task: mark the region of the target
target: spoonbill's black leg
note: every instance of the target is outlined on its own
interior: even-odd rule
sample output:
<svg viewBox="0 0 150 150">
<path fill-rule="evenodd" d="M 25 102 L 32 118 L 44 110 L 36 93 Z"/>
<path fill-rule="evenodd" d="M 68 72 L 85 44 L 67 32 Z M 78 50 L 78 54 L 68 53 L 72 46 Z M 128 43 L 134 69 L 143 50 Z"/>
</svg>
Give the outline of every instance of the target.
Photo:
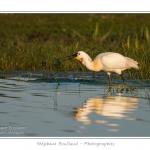
<svg viewBox="0 0 150 150">
<path fill-rule="evenodd" d="M 125 80 L 122 74 L 120 74 L 121 78 L 122 79 L 124 84 L 126 84 Z"/>
<path fill-rule="evenodd" d="M 111 84 L 111 78 L 109 73 L 108 76 L 109 84 Z"/>
</svg>

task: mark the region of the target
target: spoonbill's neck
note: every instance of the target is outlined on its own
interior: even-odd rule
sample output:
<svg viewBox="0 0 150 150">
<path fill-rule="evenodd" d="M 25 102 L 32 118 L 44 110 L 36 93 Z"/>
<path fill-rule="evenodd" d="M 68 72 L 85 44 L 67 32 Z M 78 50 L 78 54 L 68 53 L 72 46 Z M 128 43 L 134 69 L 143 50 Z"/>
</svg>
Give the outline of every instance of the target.
<svg viewBox="0 0 150 150">
<path fill-rule="evenodd" d="M 101 62 L 97 60 L 93 60 L 93 62 L 91 58 L 90 59 L 86 58 L 87 59 L 83 59 L 82 64 L 88 69 L 94 71 L 99 71 L 103 69 Z"/>
</svg>

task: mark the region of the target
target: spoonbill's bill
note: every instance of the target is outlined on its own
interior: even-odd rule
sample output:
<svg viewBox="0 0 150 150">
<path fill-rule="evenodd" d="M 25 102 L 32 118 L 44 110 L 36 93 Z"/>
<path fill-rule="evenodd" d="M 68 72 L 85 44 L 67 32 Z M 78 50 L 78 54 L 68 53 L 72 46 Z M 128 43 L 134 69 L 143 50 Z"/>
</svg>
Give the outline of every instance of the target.
<svg viewBox="0 0 150 150">
<path fill-rule="evenodd" d="M 108 77 L 109 83 L 111 83 L 111 79 L 110 78 L 111 72 L 114 72 L 120 75 L 122 79 L 124 84 L 125 84 L 125 80 L 122 74 L 121 75 L 122 71 L 123 71 L 127 69 L 134 68 L 138 69 L 138 62 L 128 57 L 126 57 L 118 53 L 112 52 L 108 52 L 102 53 L 95 57 L 95 58 L 92 62 L 92 60 L 88 54 L 82 51 L 80 51 L 75 54 L 71 56 L 75 57 L 78 60 L 88 69 L 92 71 L 100 71 L 102 70 L 107 73 Z"/>
</svg>

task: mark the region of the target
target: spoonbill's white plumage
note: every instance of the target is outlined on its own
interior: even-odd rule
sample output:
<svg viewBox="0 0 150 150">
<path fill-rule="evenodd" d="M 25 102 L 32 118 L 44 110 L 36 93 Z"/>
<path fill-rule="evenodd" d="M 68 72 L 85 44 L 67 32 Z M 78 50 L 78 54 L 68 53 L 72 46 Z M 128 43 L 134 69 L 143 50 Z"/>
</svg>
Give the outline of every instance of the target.
<svg viewBox="0 0 150 150">
<path fill-rule="evenodd" d="M 92 62 L 92 60 L 88 54 L 82 51 L 80 51 L 73 55 L 77 60 L 81 61 L 84 66 L 88 69 L 94 71 L 100 71 L 102 70 L 107 73 L 109 81 L 110 84 L 111 82 L 110 78 L 111 72 L 114 72 L 120 75 L 122 79 L 124 84 L 125 84 L 125 81 L 121 73 L 123 71 L 127 69 L 134 68 L 138 69 L 138 62 L 128 57 L 126 57 L 118 53 L 112 52 L 108 52 L 102 53 L 95 57 L 95 58 Z"/>
</svg>

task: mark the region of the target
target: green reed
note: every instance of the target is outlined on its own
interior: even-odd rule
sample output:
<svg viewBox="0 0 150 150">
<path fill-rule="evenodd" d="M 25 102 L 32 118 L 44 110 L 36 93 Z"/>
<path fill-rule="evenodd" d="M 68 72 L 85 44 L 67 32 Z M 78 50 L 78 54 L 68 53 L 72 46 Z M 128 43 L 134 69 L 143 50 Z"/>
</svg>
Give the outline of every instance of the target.
<svg viewBox="0 0 150 150">
<path fill-rule="evenodd" d="M 103 52 L 110 51 L 117 52 L 134 59 L 139 62 L 139 70 L 132 69 L 125 72 L 129 77 L 133 78 L 146 79 L 150 79 L 150 46 L 149 48 L 150 40 L 149 34 L 150 28 L 150 14 L 0 14 L 0 70 L 58 70 L 65 71 L 72 70 L 83 71 L 83 72 L 87 69 L 81 65 L 78 61 L 72 59 L 65 61 L 58 65 L 54 65 L 53 62 L 54 58 L 59 58 L 73 54 L 80 50 L 85 51 L 93 58 L 98 54 Z"/>
</svg>

